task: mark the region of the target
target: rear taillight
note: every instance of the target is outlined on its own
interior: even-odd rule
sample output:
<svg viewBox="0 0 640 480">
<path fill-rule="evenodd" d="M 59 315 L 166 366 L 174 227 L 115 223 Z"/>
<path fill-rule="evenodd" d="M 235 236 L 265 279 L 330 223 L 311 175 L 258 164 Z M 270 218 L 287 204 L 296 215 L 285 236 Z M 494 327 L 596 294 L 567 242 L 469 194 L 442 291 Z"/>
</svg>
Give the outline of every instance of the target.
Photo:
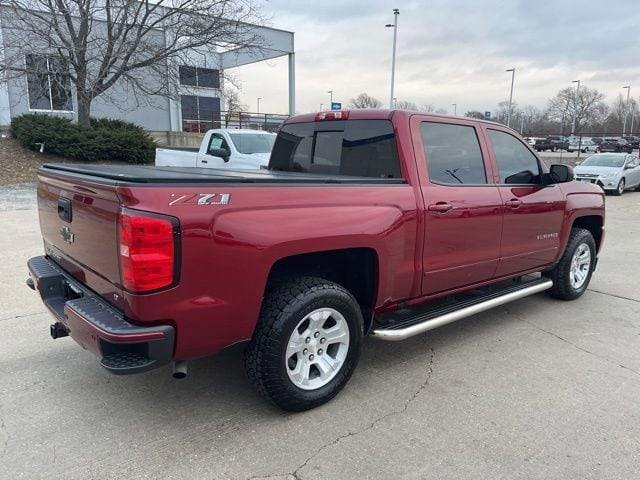
<svg viewBox="0 0 640 480">
<path fill-rule="evenodd" d="M 119 250 L 121 277 L 122 286 L 127 290 L 136 293 L 153 291 L 171 286 L 175 283 L 177 276 L 176 267 L 178 220 L 172 217 L 129 210 L 121 210 L 119 218 Z"/>
</svg>

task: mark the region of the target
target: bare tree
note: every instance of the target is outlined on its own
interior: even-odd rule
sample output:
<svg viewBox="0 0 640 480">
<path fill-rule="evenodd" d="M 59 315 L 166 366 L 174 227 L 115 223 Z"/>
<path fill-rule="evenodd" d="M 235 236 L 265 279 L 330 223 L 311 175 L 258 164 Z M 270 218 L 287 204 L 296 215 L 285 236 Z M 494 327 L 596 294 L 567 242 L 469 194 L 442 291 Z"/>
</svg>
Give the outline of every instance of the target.
<svg viewBox="0 0 640 480">
<path fill-rule="evenodd" d="M 240 123 L 241 121 L 242 112 L 248 110 L 247 104 L 242 103 L 239 93 L 235 88 L 226 88 L 223 95 L 225 104 L 224 107 L 225 113 L 224 117 L 225 127 L 228 127 L 230 123 Z"/>
<path fill-rule="evenodd" d="M 425 103 L 420 106 L 419 111 L 427 113 L 430 113 L 435 111 L 435 108 L 433 104 L 429 104 Z"/>
<path fill-rule="evenodd" d="M 468 111 L 463 115 L 466 117 L 468 117 L 478 119 L 484 119 L 484 115 L 482 112 L 478 111 Z"/>
<path fill-rule="evenodd" d="M 356 109 L 372 109 L 381 108 L 382 102 L 376 98 L 371 96 L 364 92 L 359 94 L 356 98 L 351 99 L 349 104 L 349 108 Z"/>
<path fill-rule="evenodd" d="M 417 105 L 413 102 L 402 100 L 397 100 L 395 103 L 395 108 L 403 110 L 418 110 L 418 109 Z"/>
<path fill-rule="evenodd" d="M 175 96 L 178 83 L 179 65 L 194 65 L 194 58 L 205 58 L 220 48 L 259 49 L 265 44 L 249 23 L 259 20 L 253 0 L 1 0 L 6 25 L 4 30 L 6 47 L 4 64 L 0 66 L 0 79 L 9 80 L 30 73 L 46 73 L 50 87 L 56 91 L 51 94 L 62 95 L 73 85 L 78 108 L 78 123 L 83 126 L 88 127 L 93 99 L 112 91 L 114 85 L 119 85 L 128 92 L 144 97 L 153 96 Z"/>
<path fill-rule="evenodd" d="M 584 86 L 582 86 L 576 98 L 576 89 L 572 87 L 567 87 L 561 90 L 549 101 L 547 111 L 548 117 L 553 120 L 562 122 L 565 125 L 571 125 L 575 118 L 575 133 L 581 132 L 584 127 L 593 124 L 601 122 L 606 115 L 607 111 L 606 105 L 604 102 L 605 95 L 594 89 Z"/>
</svg>

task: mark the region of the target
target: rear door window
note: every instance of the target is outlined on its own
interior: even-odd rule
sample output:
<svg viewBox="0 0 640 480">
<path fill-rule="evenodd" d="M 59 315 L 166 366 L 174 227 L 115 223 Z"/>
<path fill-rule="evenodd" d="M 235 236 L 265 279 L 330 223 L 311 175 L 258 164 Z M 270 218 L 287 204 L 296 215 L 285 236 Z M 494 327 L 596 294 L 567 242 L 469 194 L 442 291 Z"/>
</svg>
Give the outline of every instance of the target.
<svg viewBox="0 0 640 480">
<path fill-rule="evenodd" d="M 490 142 L 492 146 L 498 167 L 500 178 L 500 182 L 504 184 L 539 184 L 541 179 L 540 166 L 536 157 L 519 139 L 508 133 L 491 129 L 488 132 Z"/>
<path fill-rule="evenodd" d="M 423 122 L 420 127 L 424 146 L 428 172 L 430 181 L 435 183 L 455 185 L 466 184 L 482 185 L 487 183 L 484 162 L 478 138 L 474 127 L 468 126 L 434 122 Z"/>
<path fill-rule="evenodd" d="M 269 168 L 277 171 L 300 172 L 334 175 L 385 178 L 402 178 L 392 122 L 386 120 L 345 120 L 340 121 L 325 121 L 285 124 L 278 134 L 271 156 Z"/>
</svg>

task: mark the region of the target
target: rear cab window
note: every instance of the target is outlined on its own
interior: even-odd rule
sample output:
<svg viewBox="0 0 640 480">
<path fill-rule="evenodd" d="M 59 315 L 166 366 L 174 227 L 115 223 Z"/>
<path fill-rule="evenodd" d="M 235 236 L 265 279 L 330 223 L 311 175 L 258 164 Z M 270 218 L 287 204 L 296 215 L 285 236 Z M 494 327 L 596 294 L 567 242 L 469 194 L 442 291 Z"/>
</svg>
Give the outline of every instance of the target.
<svg viewBox="0 0 640 480">
<path fill-rule="evenodd" d="M 275 171 L 298 172 L 317 174 L 394 179 L 401 179 L 402 177 L 393 126 L 390 120 L 339 120 L 335 121 L 306 122 L 285 124 L 279 132 L 270 158 L 269 169 Z"/>
<path fill-rule="evenodd" d="M 487 185 L 487 178 L 484 161 L 475 127 L 466 125 L 426 121 L 421 123 L 421 132 L 427 164 L 427 169 L 430 182 L 445 185 Z"/>
</svg>

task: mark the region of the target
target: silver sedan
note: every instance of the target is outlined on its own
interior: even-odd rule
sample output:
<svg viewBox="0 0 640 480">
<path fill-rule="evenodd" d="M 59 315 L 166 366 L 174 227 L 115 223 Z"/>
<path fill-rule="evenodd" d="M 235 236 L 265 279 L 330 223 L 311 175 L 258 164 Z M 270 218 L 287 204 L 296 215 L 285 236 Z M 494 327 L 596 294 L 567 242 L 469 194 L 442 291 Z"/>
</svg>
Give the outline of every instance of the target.
<svg viewBox="0 0 640 480">
<path fill-rule="evenodd" d="M 584 161 L 577 165 L 574 170 L 576 180 L 597 184 L 601 186 L 605 191 L 609 191 L 616 195 L 622 195 L 625 190 L 632 189 L 640 190 L 640 163 L 638 157 L 634 155 L 623 153 L 602 153 L 587 157 Z"/>
</svg>

